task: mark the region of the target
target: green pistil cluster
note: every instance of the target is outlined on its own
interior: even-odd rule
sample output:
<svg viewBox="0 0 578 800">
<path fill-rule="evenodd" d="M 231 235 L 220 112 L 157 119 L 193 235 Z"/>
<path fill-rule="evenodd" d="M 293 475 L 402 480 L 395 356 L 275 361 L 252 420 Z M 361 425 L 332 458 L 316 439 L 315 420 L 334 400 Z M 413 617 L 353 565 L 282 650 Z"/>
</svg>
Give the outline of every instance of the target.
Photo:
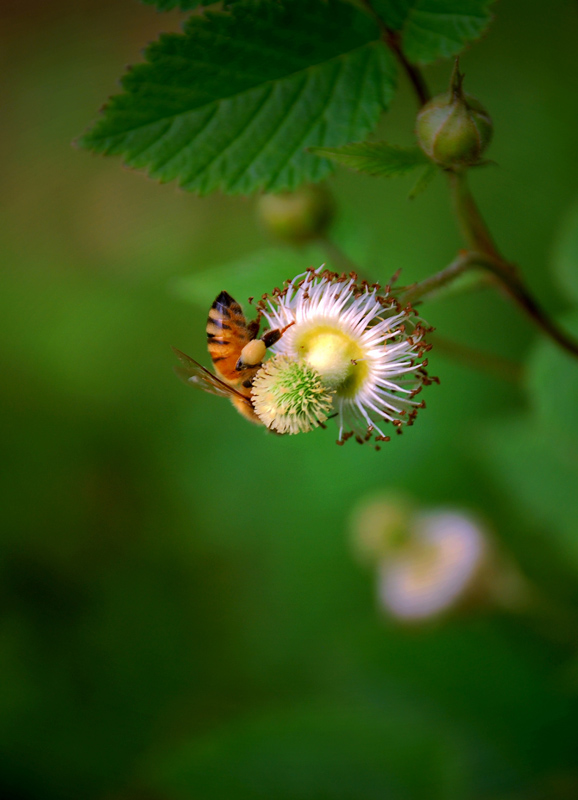
<svg viewBox="0 0 578 800">
<path fill-rule="evenodd" d="M 310 431 L 326 420 L 332 408 L 332 392 L 323 386 L 319 374 L 304 361 L 293 359 L 287 356 L 275 356 L 264 364 L 257 374 L 253 383 L 252 396 L 255 411 L 266 426 L 280 433 L 292 434 Z"/>
</svg>

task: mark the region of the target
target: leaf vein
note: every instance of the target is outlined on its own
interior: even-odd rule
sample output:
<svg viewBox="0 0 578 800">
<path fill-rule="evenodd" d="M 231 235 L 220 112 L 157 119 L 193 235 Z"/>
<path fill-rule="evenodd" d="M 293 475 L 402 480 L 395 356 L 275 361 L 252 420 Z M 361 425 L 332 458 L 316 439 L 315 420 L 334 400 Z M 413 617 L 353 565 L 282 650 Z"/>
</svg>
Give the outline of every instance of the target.
<svg viewBox="0 0 578 800">
<path fill-rule="evenodd" d="M 309 83 L 311 75 L 306 73 L 305 78 L 292 101 L 287 107 L 269 137 L 265 147 L 269 146 L 279 131 L 279 130 L 289 117 L 293 111 L 298 101 L 303 94 L 306 87 Z M 262 153 L 262 151 L 253 157 L 249 164 L 244 166 L 230 181 L 231 186 L 243 177 L 254 165 Z"/>
<path fill-rule="evenodd" d="M 357 128 L 357 119 L 362 106 L 362 100 L 363 96 L 362 89 L 365 83 L 367 77 L 367 73 L 372 62 L 371 54 L 372 55 L 368 47 L 368 52 L 363 70 L 361 72 L 361 76 L 357 93 L 357 106 L 352 114 L 352 118 L 350 122 L 350 128 Z"/>
<path fill-rule="evenodd" d="M 235 145 L 244 134 L 244 130 L 240 137 L 237 131 L 232 133 L 232 137 L 228 144 L 222 149 L 217 152 L 208 162 L 204 164 L 191 176 L 187 176 L 185 183 L 190 184 L 194 182 L 203 172 L 207 173 L 211 166 L 233 146 Z M 248 121 L 245 125 L 245 131 L 248 126 L 252 125 L 259 114 L 262 110 L 270 96 L 273 86 L 271 83 L 266 89 L 263 97 L 252 113 Z"/>
<path fill-rule="evenodd" d="M 171 114 L 167 114 L 129 128 L 125 129 L 121 132 L 112 136 L 102 135 L 101 137 L 97 137 L 89 132 L 89 136 L 96 140 L 116 139 L 123 138 L 130 134 L 147 127 L 157 124 L 162 121 L 176 118 L 185 115 L 194 111 L 200 111 L 208 105 L 241 96 L 257 88 L 266 86 L 268 84 L 273 85 L 278 82 L 298 75 L 302 72 L 305 73 L 322 68 L 333 61 L 341 60 L 345 57 L 349 57 L 356 52 L 368 47 L 368 46 L 374 42 L 368 41 L 357 47 L 344 53 L 339 54 L 328 60 L 317 64 L 307 66 L 303 69 L 288 74 L 281 77 L 270 79 L 254 86 L 249 87 L 239 92 L 217 98 L 212 98 L 201 106 L 194 106 Z"/>
<path fill-rule="evenodd" d="M 168 158 L 163 161 L 154 163 L 153 168 L 155 173 L 157 173 L 161 170 L 166 168 L 172 161 L 180 155 L 187 145 L 179 145 L 177 150 L 170 153 Z M 202 125 L 200 129 L 195 132 L 195 139 L 203 133 L 211 123 L 218 112 L 218 107 L 217 105 L 210 113 L 206 121 Z M 154 143 L 154 147 L 161 142 L 162 138 L 167 136 L 170 132 L 170 128 Z M 175 118 L 171 123 L 171 128 L 177 120 Z"/>
<path fill-rule="evenodd" d="M 316 116 L 313 121 L 306 126 L 305 132 L 301 137 L 298 144 L 293 147 L 292 151 L 288 151 L 280 166 L 266 184 L 272 187 L 282 171 L 298 150 L 302 148 L 304 141 L 314 127 L 326 112 L 336 90 L 345 65 L 345 61 L 340 59 L 333 84 L 320 112 Z"/>
</svg>

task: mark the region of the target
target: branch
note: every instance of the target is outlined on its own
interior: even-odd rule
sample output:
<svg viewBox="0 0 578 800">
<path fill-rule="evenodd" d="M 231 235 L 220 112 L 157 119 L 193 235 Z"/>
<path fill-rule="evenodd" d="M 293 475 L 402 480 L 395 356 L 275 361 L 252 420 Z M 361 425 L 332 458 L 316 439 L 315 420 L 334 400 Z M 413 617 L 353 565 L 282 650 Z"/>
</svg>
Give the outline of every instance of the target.
<svg viewBox="0 0 578 800">
<path fill-rule="evenodd" d="M 429 90 L 421 71 L 407 60 L 402 50 L 399 34 L 388 27 L 373 8 L 370 0 L 361 0 L 362 4 L 378 24 L 381 34 L 381 38 L 394 54 L 408 78 L 416 94 L 420 107 L 432 99 Z"/>
<path fill-rule="evenodd" d="M 560 328 L 549 316 L 525 286 L 517 268 L 501 255 L 469 189 L 465 169 L 455 170 L 447 170 L 454 207 L 462 235 L 475 258 L 469 258 L 466 264 L 461 256 L 441 273 L 419 284 L 408 292 L 410 298 L 415 299 L 453 280 L 466 269 L 474 265 L 480 266 L 490 271 L 512 298 L 542 331 L 569 353 L 578 357 L 578 342 Z M 369 0 L 360 0 L 377 21 L 384 41 L 394 54 L 411 82 L 420 106 L 432 97 L 420 69 L 409 63 L 402 52 L 398 35 L 387 27 L 374 10 Z"/>
<path fill-rule="evenodd" d="M 518 275 L 516 267 L 503 261 L 495 261 L 481 256 L 478 263 L 493 274 L 498 280 L 507 293 L 518 305 L 534 323 L 538 327 L 549 337 L 570 354 L 578 358 L 578 341 L 566 332 L 555 323 L 532 295 Z"/>
<path fill-rule="evenodd" d="M 477 264 L 478 259 L 477 254 L 465 251 L 461 251 L 453 262 L 439 272 L 425 279 L 406 288 L 401 295 L 402 302 L 412 304 L 421 299 L 437 292 L 437 291 L 453 281 L 462 274 Z"/>
<path fill-rule="evenodd" d="M 467 182 L 465 170 L 447 170 L 448 179 L 454 208 L 463 238 L 472 250 L 486 254 L 497 261 L 504 261 L 469 189 Z"/>
<path fill-rule="evenodd" d="M 524 312 L 536 326 L 568 352 L 578 358 L 578 342 L 563 330 L 552 320 L 520 279 L 517 268 L 513 265 L 484 253 L 469 251 L 461 251 L 454 261 L 444 269 L 421 282 L 414 284 L 403 291 L 400 299 L 405 303 L 414 303 L 418 300 L 423 299 L 449 284 L 462 274 L 472 269 L 480 268 L 486 270 Z"/>
<path fill-rule="evenodd" d="M 472 263 L 489 271 L 498 281 L 508 294 L 542 332 L 571 354 L 578 358 L 578 342 L 554 322 L 525 285 L 518 268 L 503 257 L 497 247 L 468 187 L 465 171 L 447 171 L 456 214 L 464 237 L 470 247 L 475 251 Z"/>
</svg>

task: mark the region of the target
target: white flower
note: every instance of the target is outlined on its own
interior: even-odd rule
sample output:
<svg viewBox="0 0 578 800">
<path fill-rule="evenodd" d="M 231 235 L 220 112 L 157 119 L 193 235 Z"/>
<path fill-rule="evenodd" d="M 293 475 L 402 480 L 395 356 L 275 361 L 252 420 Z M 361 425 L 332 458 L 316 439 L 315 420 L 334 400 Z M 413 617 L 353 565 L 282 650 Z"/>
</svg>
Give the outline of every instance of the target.
<svg viewBox="0 0 578 800">
<path fill-rule="evenodd" d="M 354 434 L 359 441 L 366 441 L 376 432 L 376 441 L 389 441 L 384 432 L 384 423 L 393 423 L 400 433 L 403 424 L 412 424 L 419 408 L 425 405 L 413 399 L 423 386 L 432 381 L 424 370 L 428 362 L 422 357 L 429 348 L 423 340 L 426 329 L 410 307 L 402 307 L 388 291 L 380 292 L 379 286 L 359 283 L 355 274 L 340 276 L 322 268 L 315 270 L 311 269 L 289 282 L 284 290 L 275 290 L 271 297 L 265 297 L 258 306 L 271 328 L 284 328 L 292 323 L 272 350 L 295 360 L 303 360 L 319 375 L 324 386 L 333 393 L 333 404 L 339 418 L 339 445 Z"/>
<path fill-rule="evenodd" d="M 409 544 L 382 561 L 379 570 L 379 598 L 382 606 L 396 617 L 403 620 L 418 620 L 433 617 L 453 606 L 480 583 L 489 558 L 489 551 L 486 533 L 478 521 L 463 513 L 452 511 L 436 511 L 418 515 L 412 525 Z"/>
</svg>

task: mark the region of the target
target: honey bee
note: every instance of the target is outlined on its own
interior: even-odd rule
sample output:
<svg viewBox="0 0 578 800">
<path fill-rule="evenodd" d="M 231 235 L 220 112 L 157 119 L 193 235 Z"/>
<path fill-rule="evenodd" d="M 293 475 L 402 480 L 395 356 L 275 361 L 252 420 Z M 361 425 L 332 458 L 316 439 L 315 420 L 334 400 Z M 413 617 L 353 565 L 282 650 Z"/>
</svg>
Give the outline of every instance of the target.
<svg viewBox="0 0 578 800">
<path fill-rule="evenodd" d="M 175 372 L 185 383 L 195 386 L 215 395 L 229 398 L 236 409 L 247 419 L 257 424 L 264 424 L 255 412 L 252 401 L 251 392 L 254 378 L 260 368 L 267 349 L 278 341 L 292 323 L 284 328 L 268 330 L 259 339 L 260 317 L 251 322 L 247 323 L 241 307 L 227 292 L 222 291 L 214 301 L 209 312 L 206 329 L 208 350 L 213 362 L 215 374 L 187 355 L 173 347 L 175 353 L 181 362 L 181 366 L 175 368 Z"/>
</svg>

